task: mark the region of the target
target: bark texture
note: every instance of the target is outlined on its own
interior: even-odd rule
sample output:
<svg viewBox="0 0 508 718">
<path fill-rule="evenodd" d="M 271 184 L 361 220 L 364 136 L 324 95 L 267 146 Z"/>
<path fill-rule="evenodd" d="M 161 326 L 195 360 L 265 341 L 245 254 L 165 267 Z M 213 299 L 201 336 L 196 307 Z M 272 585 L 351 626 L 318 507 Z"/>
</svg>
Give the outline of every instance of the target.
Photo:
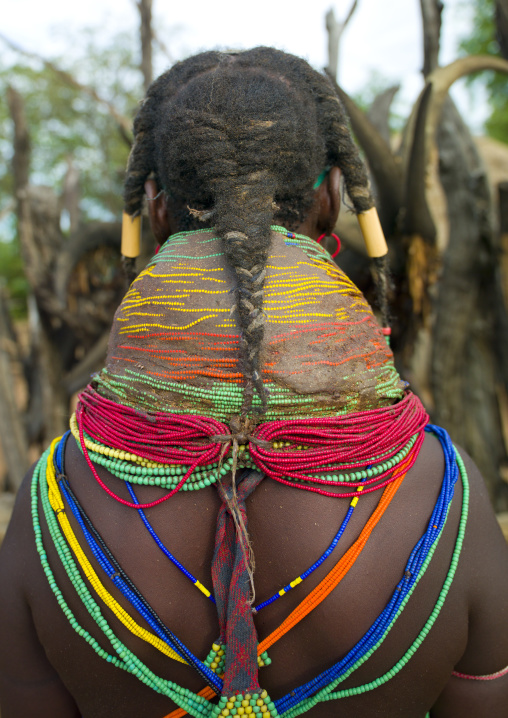
<svg viewBox="0 0 508 718">
<path fill-rule="evenodd" d="M 328 39 L 328 62 L 326 70 L 333 79 L 337 79 L 339 66 L 340 40 L 358 5 L 358 0 L 354 0 L 344 21 L 339 21 L 335 18 L 335 14 L 333 8 L 328 11 L 325 18 L 325 23 Z"/>
<path fill-rule="evenodd" d="M 136 3 L 140 14 L 140 30 L 141 52 L 141 61 L 140 65 L 143 78 L 144 91 L 147 92 L 148 88 L 152 81 L 153 77 L 152 48 L 153 35 L 152 30 L 152 0 L 140 0 Z"/>
<path fill-rule="evenodd" d="M 508 499 L 508 494 L 499 483 L 499 467 L 503 459 L 504 447 L 497 395 L 496 314 L 493 310 L 496 302 L 496 257 L 498 250 L 492 215 L 492 204 L 486 173 L 470 134 L 452 102 L 448 100 L 445 105 L 439 133 L 440 175 L 447 199 L 450 222 L 449 242 L 444 258 L 435 305 L 431 378 L 435 407 L 435 421 L 447 428 L 454 441 L 466 447 L 482 470 L 493 497 L 499 503 Z"/>
</svg>

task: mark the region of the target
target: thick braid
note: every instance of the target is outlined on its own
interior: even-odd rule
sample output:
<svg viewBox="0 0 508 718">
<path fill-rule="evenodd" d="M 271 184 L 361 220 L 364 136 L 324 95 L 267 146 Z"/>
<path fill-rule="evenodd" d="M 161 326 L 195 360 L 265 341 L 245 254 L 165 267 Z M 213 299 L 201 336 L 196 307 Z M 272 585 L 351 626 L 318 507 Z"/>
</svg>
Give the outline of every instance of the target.
<svg viewBox="0 0 508 718">
<path fill-rule="evenodd" d="M 235 271 L 237 284 L 236 310 L 239 325 L 242 330 L 241 348 L 244 360 L 245 396 L 242 414 L 246 414 L 250 409 L 252 401 L 252 388 L 256 389 L 262 401 L 262 412 L 266 409 L 267 398 L 261 375 L 260 357 L 264 335 L 265 319 L 263 311 L 264 287 L 268 255 L 271 243 L 271 231 L 270 226 L 273 220 L 273 210 L 274 184 L 269 176 L 243 177 L 236 182 L 232 193 L 229 181 L 217 187 L 216 202 L 217 213 L 216 230 L 223 239 L 226 258 Z M 237 216 L 239 203 L 245 211 L 242 219 Z M 264 196 L 260 198 L 260 182 Z"/>
<path fill-rule="evenodd" d="M 140 214 L 144 195 L 144 185 L 146 181 L 155 170 L 156 160 L 155 131 L 159 122 L 161 110 L 165 102 L 181 89 L 192 77 L 216 66 L 219 53 L 209 52 L 191 58 L 184 62 L 180 62 L 157 78 L 150 86 L 137 114 L 134 123 L 134 143 L 129 157 L 124 188 L 124 208 L 128 215 L 135 216 Z"/>
<path fill-rule="evenodd" d="M 347 191 L 357 213 L 362 213 L 374 206 L 375 202 L 371 192 L 367 170 L 350 131 L 346 112 L 338 94 L 335 83 L 328 77 L 317 73 L 303 60 L 286 55 L 279 62 L 284 65 L 284 73 L 287 78 L 300 84 L 303 80 L 307 86 L 308 92 L 313 94 L 319 109 L 317 117 L 321 134 L 325 138 L 327 153 L 327 166 L 338 166 L 342 170 Z M 387 257 L 373 259 L 377 300 L 384 327 L 389 325 L 389 312 L 388 293 L 390 282 Z M 259 48 L 252 53 L 259 53 L 258 63 L 273 62 L 272 51 L 267 48 Z"/>
<path fill-rule="evenodd" d="M 336 158 L 335 162 L 330 158 L 331 165 L 336 164 L 342 169 L 348 194 L 357 213 L 362 213 L 374 206 L 375 202 L 370 190 L 370 184 L 366 168 L 360 156 L 349 129 L 345 110 L 338 96 L 337 86 L 334 81 L 327 77 L 322 77 L 322 94 L 320 101 L 324 107 L 328 104 L 339 106 L 334 112 L 323 112 L 323 118 L 331 117 L 335 118 L 326 136 L 333 138 L 329 146 L 333 154 L 335 146 Z M 390 282 L 390 277 L 387 256 L 372 259 L 377 302 L 379 307 L 383 326 L 388 327 L 390 322 L 390 317 L 388 297 Z"/>
<path fill-rule="evenodd" d="M 323 76 L 319 76 L 319 83 L 315 82 L 319 91 L 319 101 L 322 111 L 319 116 L 322 124 L 322 130 L 327 140 L 328 166 L 338 166 L 342 170 L 348 194 L 357 213 L 364 212 L 374 206 L 374 199 L 371 193 L 369 180 L 366 168 L 361 158 L 357 147 L 353 140 L 348 124 L 347 116 L 340 100 L 328 79 Z"/>
<path fill-rule="evenodd" d="M 317 117 L 321 134 L 325 138 L 327 153 L 327 166 L 339 166 L 342 171 L 347 191 L 357 213 L 365 212 L 374 206 L 375 202 L 371 192 L 367 170 L 352 137 L 346 112 L 338 94 L 336 85 L 329 77 L 316 73 L 305 61 L 286 54 L 279 62 L 284 65 L 284 75 L 294 82 L 305 83 L 309 93 L 313 94 L 319 109 Z M 384 326 L 389 326 L 389 311 L 388 294 L 390 283 L 388 264 L 386 256 L 372 260 L 376 289 L 377 301 Z M 273 63 L 272 52 L 269 48 L 259 48 L 252 53 L 259 53 L 258 61 L 260 65 L 265 61 Z"/>
<path fill-rule="evenodd" d="M 324 160 L 324 148 L 315 124 L 296 111 L 302 100 L 294 91 L 279 79 L 253 68 L 243 68 L 223 62 L 216 71 L 198 76 L 175 97 L 157 131 L 160 159 L 157 170 L 163 186 L 176 205 L 191 202 L 195 212 L 206 210 L 224 244 L 224 253 L 235 274 L 237 288 L 236 315 L 241 332 L 242 368 L 245 380 L 245 399 L 242 412 L 245 416 L 251 408 L 254 390 L 258 392 L 264 412 L 267 398 L 261 375 L 261 354 L 264 331 L 263 295 L 267 261 L 271 242 L 271 231 L 278 188 L 285 189 L 287 183 L 302 184 L 299 191 L 311 206 L 313 198 L 312 182 Z M 315 157 L 315 165 L 306 182 L 294 182 L 293 175 L 302 157 Z M 243 117 L 242 123 L 231 121 L 235 117 Z"/>
<path fill-rule="evenodd" d="M 261 376 L 261 355 L 264 332 L 263 289 L 270 244 L 270 225 L 274 220 L 293 229 L 304 220 L 314 200 L 313 184 L 325 166 L 338 166 L 342 170 L 347 190 L 356 212 L 364 212 L 374 205 L 366 170 L 351 136 L 343 106 L 330 80 L 316 72 L 303 60 L 270 48 L 257 48 L 236 54 L 208 52 L 179 63 L 153 83 L 138 113 L 134 126 L 135 141 L 129 162 L 125 187 L 125 211 L 134 216 L 141 211 L 145 180 L 153 176 L 165 191 L 181 229 L 195 228 L 204 219 L 215 228 L 224 243 L 225 255 L 235 274 L 237 283 L 236 316 L 242 335 L 242 368 L 245 379 L 244 414 L 250 409 L 254 392 L 259 394 L 264 409 L 267 399 Z M 378 286 L 386 288 L 386 277 L 378 266 Z"/>
</svg>

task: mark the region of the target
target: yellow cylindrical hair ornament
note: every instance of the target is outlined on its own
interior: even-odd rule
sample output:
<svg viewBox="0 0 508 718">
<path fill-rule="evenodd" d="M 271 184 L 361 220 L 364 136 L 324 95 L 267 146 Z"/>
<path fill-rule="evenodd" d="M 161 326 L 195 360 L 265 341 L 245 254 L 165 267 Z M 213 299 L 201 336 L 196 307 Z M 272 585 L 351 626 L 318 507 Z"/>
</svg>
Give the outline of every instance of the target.
<svg viewBox="0 0 508 718">
<path fill-rule="evenodd" d="M 388 252 L 388 247 L 384 235 L 376 208 L 372 207 L 371 209 L 357 215 L 358 220 L 363 237 L 366 245 L 368 256 L 372 258 L 384 257 Z"/>
<path fill-rule="evenodd" d="M 133 217 L 124 212 L 123 214 L 122 221 L 121 251 L 122 255 L 129 258 L 135 258 L 139 256 L 141 243 L 141 215 Z"/>
</svg>

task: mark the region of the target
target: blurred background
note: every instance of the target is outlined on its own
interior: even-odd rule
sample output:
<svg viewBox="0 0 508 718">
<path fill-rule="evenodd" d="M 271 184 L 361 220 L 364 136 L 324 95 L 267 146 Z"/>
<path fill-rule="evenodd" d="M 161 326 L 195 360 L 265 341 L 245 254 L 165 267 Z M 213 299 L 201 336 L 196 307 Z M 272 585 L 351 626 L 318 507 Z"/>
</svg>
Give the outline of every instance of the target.
<svg viewBox="0 0 508 718">
<path fill-rule="evenodd" d="M 176 62 L 203 49 L 239 49 L 268 44 L 306 58 L 316 69 L 326 69 L 337 81 L 354 133 L 368 164 L 390 250 L 393 347 L 398 369 L 421 397 L 434 422 L 439 423 L 472 455 L 485 476 L 494 507 L 504 520 L 508 512 L 508 0 L 334 0 L 315 0 L 311 3 L 261 0 L 251 4 L 223 0 L 170 3 L 165 0 L 90 0 L 76 5 L 55 0 L 16 0 L 4 11 L 0 36 L 0 294 L 0 538 L 23 475 L 49 440 L 66 429 L 74 397 L 104 361 L 110 322 L 125 289 L 119 258 L 122 181 L 131 142 L 131 123 L 149 81 Z M 373 277 L 355 221 L 345 206 L 337 225 L 343 248 L 336 260 L 372 301 Z M 155 247 L 146 228 L 139 270 Z"/>
</svg>

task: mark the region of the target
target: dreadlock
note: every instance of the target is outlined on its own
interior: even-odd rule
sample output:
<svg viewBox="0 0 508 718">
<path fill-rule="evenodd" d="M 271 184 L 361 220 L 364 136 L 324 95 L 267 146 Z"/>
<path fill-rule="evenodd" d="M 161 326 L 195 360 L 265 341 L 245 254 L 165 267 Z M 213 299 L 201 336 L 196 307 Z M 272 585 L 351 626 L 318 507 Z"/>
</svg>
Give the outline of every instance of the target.
<svg viewBox="0 0 508 718">
<path fill-rule="evenodd" d="M 181 230 L 196 228 L 201 219 L 212 225 L 223 242 L 225 256 L 236 276 L 236 313 L 241 335 L 241 359 L 245 385 L 243 416 L 250 412 L 254 390 L 260 395 L 263 411 L 268 398 L 261 377 L 261 350 L 264 332 L 263 293 L 267 262 L 271 241 L 271 225 L 275 221 L 291 229 L 302 223 L 314 200 L 314 182 L 325 166 L 337 166 L 342 170 L 348 194 L 357 213 L 364 212 L 374 205 L 366 170 L 350 134 L 344 109 L 331 82 L 301 59 L 273 49 L 261 47 L 241 53 L 206 52 L 179 63 L 152 83 L 134 122 L 135 140 L 129 161 L 125 186 L 125 211 L 133 217 L 141 212 L 145 181 L 152 176 L 165 192 Z"/>
</svg>

